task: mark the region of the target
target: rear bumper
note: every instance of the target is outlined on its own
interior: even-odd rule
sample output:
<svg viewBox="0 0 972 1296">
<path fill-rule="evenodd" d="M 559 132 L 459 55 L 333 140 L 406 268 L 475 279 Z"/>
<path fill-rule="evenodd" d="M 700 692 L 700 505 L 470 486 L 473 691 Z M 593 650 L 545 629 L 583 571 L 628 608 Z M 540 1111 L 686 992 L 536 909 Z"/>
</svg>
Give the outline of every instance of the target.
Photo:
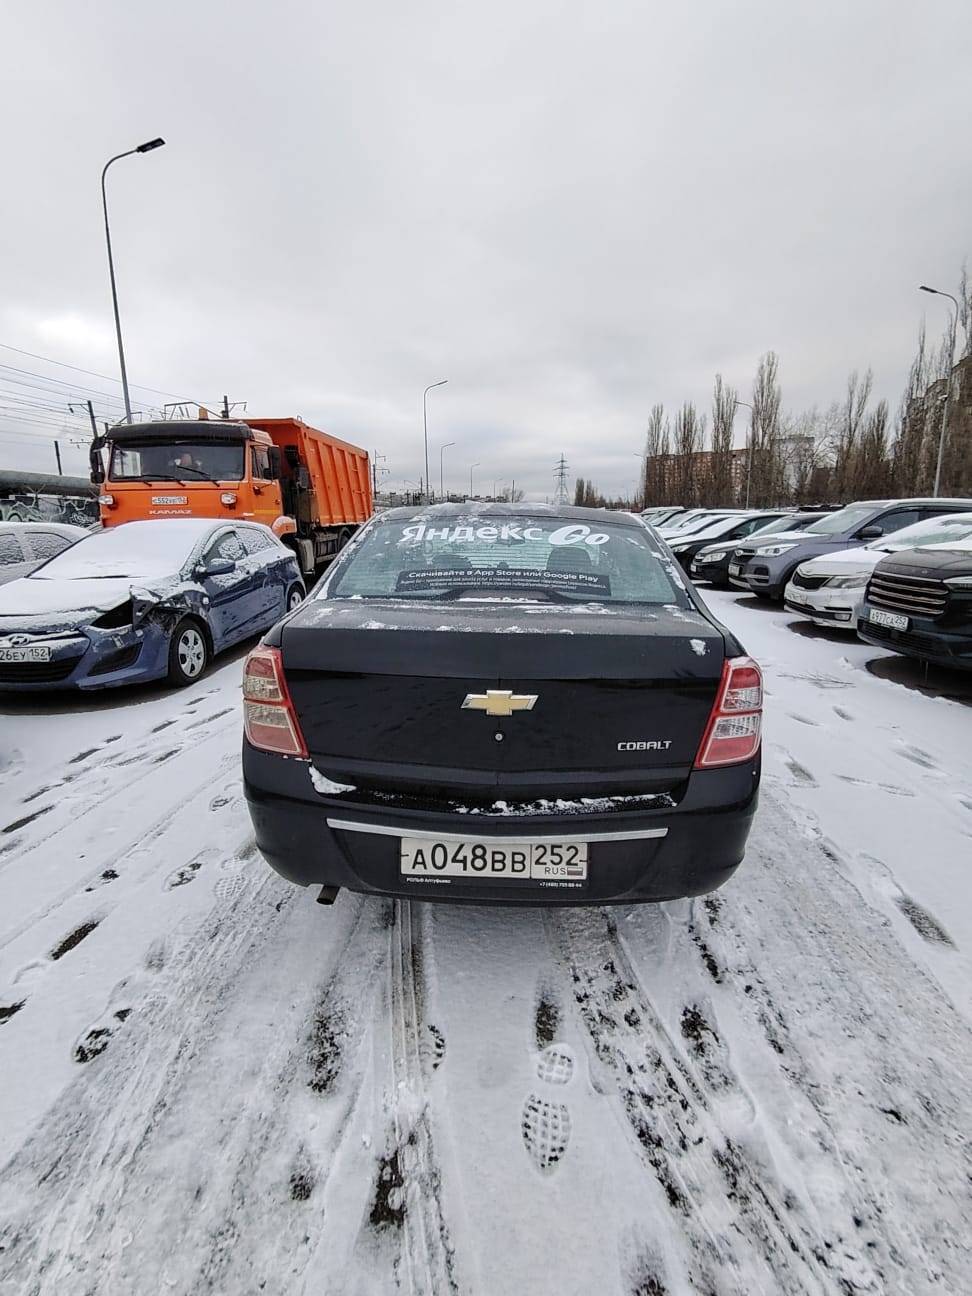
<svg viewBox="0 0 972 1296">
<path fill-rule="evenodd" d="M 462 814 L 444 805 L 441 811 L 355 803 L 355 792 L 323 797 L 313 791 L 307 763 L 258 752 L 244 742 L 244 786 L 258 846 L 270 866 L 294 884 L 341 887 L 349 890 L 432 900 L 541 905 L 574 905 L 667 900 L 709 892 L 726 882 L 742 860 L 758 797 L 759 759 L 736 766 L 694 773 L 678 805 L 564 814 Z M 458 878 L 408 879 L 400 875 L 400 837 L 458 835 L 465 841 L 516 842 L 546 838 L 589 842 L 589 862 L 587 883 L 570 885 Z"/>
</svg>

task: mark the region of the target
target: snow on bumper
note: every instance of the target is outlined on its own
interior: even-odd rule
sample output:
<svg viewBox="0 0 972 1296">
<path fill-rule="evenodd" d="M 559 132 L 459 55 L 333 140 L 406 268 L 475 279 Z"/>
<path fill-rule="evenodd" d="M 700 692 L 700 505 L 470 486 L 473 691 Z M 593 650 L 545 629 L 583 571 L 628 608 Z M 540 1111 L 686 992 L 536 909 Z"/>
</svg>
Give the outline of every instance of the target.
<svg viewBox="0 0 972 1296">
<path fill-rule="evenodd" d="M 357 891 L 447 901 L 572 905 L 667 900 L 709 892 L 726 882 L 742 860 L 758 797 L 759 761 L 692 774 L 676 804 L 607 812 L 599 808 L 583 814 L 467 815 L 447 806 L 429 809 L 364 801 L 356 792 L 334 797 L 317 795 L 306 774 L 307 762 L 269 755 L 244 744 L 244 787 L 259 849 L 270 866 L 297 885 L 321 885 Z M 460 835 L 466 841 L 518 842 L 543 838 L 589 842 L 588 876 L 584 888 L 561 889 L 532 883 L 439 878 L 429 881 L 403 878 L 400 866 L 400 840 L 410 836 Z"/>
</svg>

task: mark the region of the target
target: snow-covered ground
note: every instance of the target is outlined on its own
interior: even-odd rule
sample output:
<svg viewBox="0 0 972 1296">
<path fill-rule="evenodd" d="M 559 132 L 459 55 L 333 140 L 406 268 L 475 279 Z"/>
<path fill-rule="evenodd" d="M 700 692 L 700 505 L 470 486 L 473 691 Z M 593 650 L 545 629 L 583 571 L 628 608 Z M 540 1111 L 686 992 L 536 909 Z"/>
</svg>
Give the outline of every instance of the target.
<svg viewBox="0 0 972 1296">
<path fill-rule="evenodd" d="M 896 677 L 896 661 L 849 638 L 791 629 L 793 618 L 729 593 L 708 600 L 767 670 L 764 797 L 746 861 L 727 888 L 704 900 L 630 909 L 517 911 L 396 903 L 343 894 L 330 910 L 276 878 L 256 855 L 239 783 L 239 657 L 182 694 L 153 690 L 94 699 L 0 702 L 0 1282 L 3 1293 L 335 1293 L 621 1294 L 966 1293 L 972 1286 L 969 1132 L 972 1128 L 972 709 L 874 674 L 868 661 Z"/>
</svg>

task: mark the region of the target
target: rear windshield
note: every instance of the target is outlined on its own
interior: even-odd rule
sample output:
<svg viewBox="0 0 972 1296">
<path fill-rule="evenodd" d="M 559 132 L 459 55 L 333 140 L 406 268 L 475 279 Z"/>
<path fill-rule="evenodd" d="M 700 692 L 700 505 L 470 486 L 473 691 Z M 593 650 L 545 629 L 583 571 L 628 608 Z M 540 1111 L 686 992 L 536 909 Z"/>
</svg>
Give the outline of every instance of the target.
<svg viewBox="0 0 972 1296">
<path fill-rule="evenodd" d="M 108 478 L 113 481 L 132 480 L 172 480 L 188 482 L 209 480 L 238 482 L 244 478 L 244 446 L 240 443 L 225 443 L 209 441 L 196 441 L 189 439 L 150 443 L 125 444 L 117 442 L 113 445 Z"/>
<path fill-rule="evenodd" d="M 669 562 L 665 561 L 644 529 L 598 521 L 595 525 L 568 521 L 561 517 L 491 516 L 428 521 L 418 519 L 378 524 L 356 545 L 335 575 L 321 590 L 321 596 L 436 599 L 514 598 L 529 601 L 539 596 L 557 602 L 636 603 L 689 605 L 682 582 Z"/>
</svg>

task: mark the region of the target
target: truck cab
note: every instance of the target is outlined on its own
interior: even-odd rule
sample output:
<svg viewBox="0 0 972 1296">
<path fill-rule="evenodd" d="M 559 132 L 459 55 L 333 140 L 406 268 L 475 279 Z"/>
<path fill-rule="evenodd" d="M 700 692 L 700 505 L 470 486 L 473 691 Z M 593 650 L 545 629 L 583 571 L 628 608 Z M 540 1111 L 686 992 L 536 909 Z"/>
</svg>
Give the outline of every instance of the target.
<svg viewBox="0 0 972 1296">
<path fill-rule="evenodd" d="M 209 420 L 186 420 L 123 425 L 112 429 L 102 441 L 108 453 L 104 464 L 92 457 L 93 476 L 101 479 L 100 509 L 103 526 L 112 526 L 128 521 L 182 516 L 221 517 L 260 522 L 272 527 L 282 517 L 282 456 L 267 433 L 236 422 Z"/>
<path fill-rule="evenodd" d="M 307 425 L 299 418 L 229 420 L 204 418 L 118 424 L 94 441 L 91 450 L 91 479 L 99 488 L 100 521 L 108 527 L 130 521 L 191 516 L 257 522 L 271 527 L 297 554 L 303 574 L 309 578 L 332 558 L 373 511 L 369 458 L 366 451 Z"/>
</svg>

